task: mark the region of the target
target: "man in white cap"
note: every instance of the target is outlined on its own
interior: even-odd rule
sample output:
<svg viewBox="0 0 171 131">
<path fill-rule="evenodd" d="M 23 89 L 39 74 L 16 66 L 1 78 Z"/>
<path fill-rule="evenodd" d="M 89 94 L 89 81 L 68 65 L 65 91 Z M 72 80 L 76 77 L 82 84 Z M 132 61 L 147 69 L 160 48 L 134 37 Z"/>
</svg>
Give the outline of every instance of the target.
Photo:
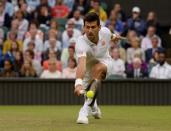
<svg viewBox="0 0 171 131">
<path fill-rule="evenodd" d="M 132 17 L 127 20 L 128 30 L 131 29 L 136 31 L 138 35 L 143 35 L 144 37 L 145 33 L 146 26 L 145 22 L 140 16 L 141 11 L 139 7 L 137 6 L 136 6 L 132 8 Z"/>
</svg>

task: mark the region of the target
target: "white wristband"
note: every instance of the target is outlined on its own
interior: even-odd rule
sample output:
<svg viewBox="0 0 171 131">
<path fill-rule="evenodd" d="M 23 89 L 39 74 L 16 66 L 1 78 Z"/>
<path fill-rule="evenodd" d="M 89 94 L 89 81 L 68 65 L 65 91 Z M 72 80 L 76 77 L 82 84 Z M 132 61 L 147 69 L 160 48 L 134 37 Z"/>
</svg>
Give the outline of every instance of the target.
<svg viewBox="0 0 171 131">
<path fill-rule="evenodd" d="M 79 78 L 75 80 L 75 87 L 79 85 L 83 85 L 83 80 Z"/>
</svg>

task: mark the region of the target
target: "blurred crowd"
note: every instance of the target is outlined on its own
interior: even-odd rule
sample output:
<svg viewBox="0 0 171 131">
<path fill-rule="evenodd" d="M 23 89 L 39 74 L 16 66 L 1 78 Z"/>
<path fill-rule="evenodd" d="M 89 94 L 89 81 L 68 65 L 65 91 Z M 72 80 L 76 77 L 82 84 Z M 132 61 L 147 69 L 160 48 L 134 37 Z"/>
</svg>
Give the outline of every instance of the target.
<svg viewBox="0 0 171 131">
<path fill-rule="evenodd" d="M 127 40 L 121 40 L 115 44 L 112 40 L 110 43 L 110 55 L 112 56 L 114 65 L 112 74 L 109 78 L 113 79 L 118 78 L 155 78 L 164 79 L 171 78 L 171 66 L 166 61 L 166 49 L 162 46 L 162 42 L 160 35 L 161 30 L 158 21 L 156 12 L 152 11 L 149 11 L 146 18 L 141 18 L 141 8 L 137 6 L 132 7 L 131 16 L 126 16 L 126 14 L 119 3 L 115 3 L 109 13 L 107 13 L 107 5 L 105 1 L 93 0 L 11 0 L 1 0 L 0 3 L 0 77 L 29 77 L 52 78 L 67 78 L 65 79 L 76 78 L 77 59 L 75 55 L 75 44 L 78 37 L 83 34 L 83 21 L 84 15 L 88 12 L 95 12 L 99 14 L 102 26 L 106 26 L 114 33 L 127 37 Z"/>
</svg>

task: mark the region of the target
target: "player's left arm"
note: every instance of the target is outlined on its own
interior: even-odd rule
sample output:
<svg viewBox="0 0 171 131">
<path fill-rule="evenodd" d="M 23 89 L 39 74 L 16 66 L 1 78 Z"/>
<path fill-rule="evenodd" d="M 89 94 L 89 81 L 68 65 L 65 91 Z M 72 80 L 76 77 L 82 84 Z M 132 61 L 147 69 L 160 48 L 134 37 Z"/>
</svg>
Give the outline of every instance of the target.
<svg viewBox="0 0 171 131">
<path fill-rule="evenodd" d="M 118 34 L 115 34 L 110 31 L 107 27 L 102 27 L 100 31 L 100 35 L 104 37 L 103 38 L 107 40 L 107 41 L 111 41 L 112 40 L 114 42 L 118 42 L 118 39 L 119 41 L 122 37 Z"/>
<path fill-rule="evenodd" d="M 117 42 L 121 39 L 123 38 L 118 34 L 115 34 L 111 33 L 111 39 L 113 42 Z"/>
</svg>

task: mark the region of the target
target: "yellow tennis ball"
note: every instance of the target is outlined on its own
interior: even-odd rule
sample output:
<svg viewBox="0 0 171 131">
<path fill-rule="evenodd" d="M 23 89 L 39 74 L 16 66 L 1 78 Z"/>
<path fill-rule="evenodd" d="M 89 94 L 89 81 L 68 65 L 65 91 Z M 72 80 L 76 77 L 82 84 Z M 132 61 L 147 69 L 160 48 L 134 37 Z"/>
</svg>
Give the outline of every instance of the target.
<svg viewBox="0 0 171 131">
<path fill-rule="evenodd" d="M 90 92 L 89 90 L 86 94 L 87 98 L 93 98 L 94 96 L 94 92 L 90 90 Z"/>
</svg>

